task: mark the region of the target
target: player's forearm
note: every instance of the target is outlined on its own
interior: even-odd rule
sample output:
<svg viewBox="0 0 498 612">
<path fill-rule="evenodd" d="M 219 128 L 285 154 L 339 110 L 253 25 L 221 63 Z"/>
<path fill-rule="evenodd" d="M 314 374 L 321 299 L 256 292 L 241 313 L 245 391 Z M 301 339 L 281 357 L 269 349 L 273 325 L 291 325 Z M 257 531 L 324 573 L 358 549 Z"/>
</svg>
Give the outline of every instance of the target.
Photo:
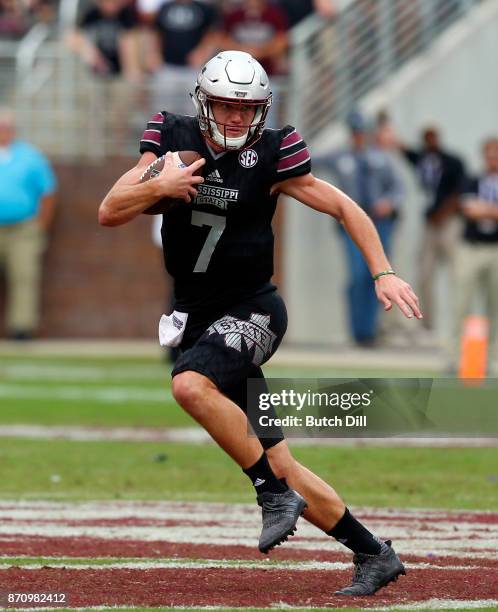
<svg viewBox="0 0 498 612">
<path fill-rule="evenodd" d="M 344 206 L 344 210 L 340 220 L 346 231 L 358 247 L 362 254 L 372 275 L 391 268 L 377 231 L 373 223 L 366 213 L 358 206 L 348 204 Z"/>
<path fill-rule="evenodd" d="M 327 203 L 323 210 L 336 218 L 344 227 L 361 252 L 373 276 L 379 272 L 390 268 L 390 264 L 386 256 L 377 231 L 371 219 L 360 206 L 340 190 L 324 181 L 316 180 L 316 187 L 320 200 Z"/>
<path fill-rule="evenodd" d="M 152 180 L 142 184 L 116 184 L 105 197 L 99 208 L 99 224 L 106 226 L 116 226 L 129 222 L 159 200 L 164 195 L 159 188 L 158 181 Z"/>
<path fill-rule="evenodd" d="M 384 252 L 380 239 L 373 223 L 363 210 L 350 198 L 342 191 L 328 183 L 309 174 L 305 176 L 290 180 L 277 186 L 277 190 L 290 196 L 318 211 L 331 215 L 341 223 L 361 251 L 372 274 L 388 269 L 390 265 Z"/>
</svg>

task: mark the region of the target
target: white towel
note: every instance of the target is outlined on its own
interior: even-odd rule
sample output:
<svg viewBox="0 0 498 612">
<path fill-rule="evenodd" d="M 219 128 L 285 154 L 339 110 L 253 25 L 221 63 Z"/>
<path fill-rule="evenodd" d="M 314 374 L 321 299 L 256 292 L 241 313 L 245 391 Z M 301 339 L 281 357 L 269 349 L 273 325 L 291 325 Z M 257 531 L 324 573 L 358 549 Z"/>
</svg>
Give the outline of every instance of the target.
<svg viewBox="0 0 498 612">
<path fill-rule="evenodd" d="M 188 313 L 174 311 L 169 315 L 162 314 L 159 323 L 159 341 L 161 346 L 176 347 L 181 343 L 184 333 L 188 316 Z"/>
</svg>

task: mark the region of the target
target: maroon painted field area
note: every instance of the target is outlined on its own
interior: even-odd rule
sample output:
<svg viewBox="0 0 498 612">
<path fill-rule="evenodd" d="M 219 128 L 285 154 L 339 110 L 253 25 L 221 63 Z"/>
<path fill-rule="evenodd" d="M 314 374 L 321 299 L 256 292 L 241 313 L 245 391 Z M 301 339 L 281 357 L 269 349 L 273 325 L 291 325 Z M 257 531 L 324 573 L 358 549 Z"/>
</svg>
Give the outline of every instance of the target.
<svg viewBox="0 0 498 612">
<path fill-rule="evenodd" d="M 69 607 L 126 605 L 141 606 L 323 606 L 338 607 L 352 605 L 351 599 L 334 596 L 334 590 L 350 582 L 352 557 L 333 541 L 302 520 L 295 537 L 268 557 L 258 554 L 256 546 L 260 526 L 258 509 L 250 506 L 231 506 L 204 504 L 110 502 L 75 504 L 0 502 L 0 592 L 65 592 Z M 401 510 L 367 510 L 356 512 L 379 535 L 393 538 L 396 549 L 407 565 L 408 574 L 373 597 L 354 600 L 354 607 L 392 606 L 435 601 L 452 607 L 478 601 L 498 605 L 498 514 Z M 25 556 L 26 568 L 17 560 Z M 75 565 L 69 565 L 70 558 L 77 560 Z"/>
</svg>

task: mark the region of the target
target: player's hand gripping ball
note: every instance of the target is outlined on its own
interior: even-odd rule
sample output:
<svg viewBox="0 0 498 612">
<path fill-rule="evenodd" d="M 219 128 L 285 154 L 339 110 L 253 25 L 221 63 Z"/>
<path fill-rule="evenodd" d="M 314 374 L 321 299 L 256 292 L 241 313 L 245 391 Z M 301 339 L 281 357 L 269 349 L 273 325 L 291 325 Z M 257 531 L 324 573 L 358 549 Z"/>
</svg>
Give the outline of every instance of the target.
<svg viewBox="0 0 498 612">
<path fill-rule="evenodd" d="M 183 200 L 165 197 L 160 200 L 144 211 L 144 213 L 153 215 L 158 214 L 162 214 L 168 211 L 172 206 L 186 204 Z M 180 168 L 184 168 L 190 165 L 202 157 L 197 151 L 177 151 L 172 153 L 173 164 Z M 140 178 L 140 184 L 158 176 L 164 168 L 166 155 L 162 155 L 147 166 Z M 194 175 L 202 175 L 202 167 L 194 172 Z"/>
</svg>

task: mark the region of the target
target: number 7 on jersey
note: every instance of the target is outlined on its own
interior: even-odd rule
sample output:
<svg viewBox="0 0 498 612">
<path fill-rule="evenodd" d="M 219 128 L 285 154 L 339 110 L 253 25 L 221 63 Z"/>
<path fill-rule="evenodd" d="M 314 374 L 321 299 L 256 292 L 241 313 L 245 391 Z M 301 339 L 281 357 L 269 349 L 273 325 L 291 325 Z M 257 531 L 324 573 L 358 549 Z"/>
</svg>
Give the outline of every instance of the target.
<svg viewBox="0 0 498 612">
<path fill-rule="evenodd" d="M 210 229 L 195 265 L 193 272 L 206 272 L 214 250 L 224 231 L 226 226 L 226 218 L 221 216 L 199 211 L 192 211 L 191 224 L 200 227 L 208 226 Z"/>
</svg>

